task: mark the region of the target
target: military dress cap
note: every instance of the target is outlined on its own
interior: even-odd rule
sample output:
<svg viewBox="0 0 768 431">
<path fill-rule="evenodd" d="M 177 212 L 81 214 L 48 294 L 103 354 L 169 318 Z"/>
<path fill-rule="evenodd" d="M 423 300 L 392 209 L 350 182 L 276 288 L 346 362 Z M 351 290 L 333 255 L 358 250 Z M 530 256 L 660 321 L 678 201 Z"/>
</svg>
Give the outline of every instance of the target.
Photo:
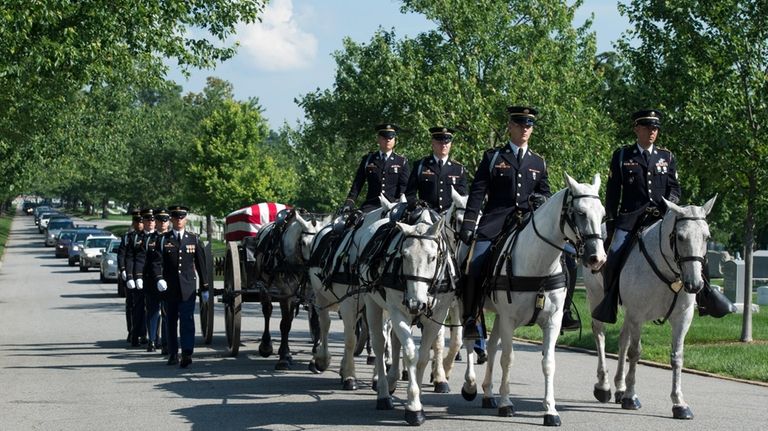
<svg viewBox="0 0 768 431">
<path fill-rule="evenodd" d="M 131 211 L 132 220 L 135 221 L 141 221 L 141 212 L 139 209 L 135 209 Z"/>
<path fill-rule="evenodd" d="M 169 215 L 168 211 L 164 208 L 155 208 L 154 211 L 155 218 L 161 221 L 168 221 L 169 219 Z"/>
<path fill-rule="evenodd" d="M 377 134 L 383 137 L 392 138 L 396 136 L 398 131 L 400 130 L 399 126 L 392 123 L 384 123 L 375 126 L 375 131 L 376 129 Z"/>
<path fill-rule="evenodd" d="M 151 208 L 146 208 L 141 210 L 141 215 L 142 219 L 150 219 L 148 220 L 154 219 L 155 213 L 154 215 L 154 210 Z"/>
<path fill-rule="evenodd" d="M 509 115 L 509 120 L 522 125 L 534 125 L 536 117 L 538 112 L 535 108 L 523 106 L 510 106 L 506 108 Z"/>
<path fill-rule="evenodd" d="M 662 113 L 658 110 L 641 110 L 632 114 L 633 126 L 641 125 L 648 126 L 654 126 L 660 128 L 661 125 L 660 120 Z"/>
<path fill-rule="evenodd" d="M 181 215 L 186 216 L 189 211 L 189 208 L 185 206 L 181 205 L 172 205 L 174 206 L 169 206 L 168 210 L 169 210 L 171 217 L 178 216 L 176 215 Z"/>
<path fill-rule="evenodd" d="M 439 141 L 451 141 L 456 130 L 454 129 L 442 126 L 430 127 L 429 131 L 433 139 Z"/>
</svg>

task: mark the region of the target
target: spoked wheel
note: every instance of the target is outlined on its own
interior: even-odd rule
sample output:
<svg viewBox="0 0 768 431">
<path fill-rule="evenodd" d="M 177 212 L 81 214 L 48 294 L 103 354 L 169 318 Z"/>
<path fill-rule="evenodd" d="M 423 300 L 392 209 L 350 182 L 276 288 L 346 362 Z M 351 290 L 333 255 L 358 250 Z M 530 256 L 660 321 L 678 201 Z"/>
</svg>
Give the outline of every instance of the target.
<svg viewBox="0 0 768 431">
<path fill-rule="evenodd" d="M 200 301 L 200 316 L 201 332 L 203 336 L 204 344 L 208 345 L 212 343 L 214 323 L 214 296 L 213 273 L 214 272 L 212 251 L 210 241 L 204 246 L 207 269 L 207 274 L 200 276 L 205 278 L 208 288 L 203 290 L 201 282 Z"/>
<path fill-rule="evenodd" d="M 230 356 L 234 357 L 238 355 L 240 343 L 242 300 L 242 288 L 240 264 L 240 256 L 237 243 L 233 242 L 228 242 L 225 264 L 225 272 L 223 301 L 225 305 L 225 322 L 228 347 L 228 352 Z"/>
</svg>

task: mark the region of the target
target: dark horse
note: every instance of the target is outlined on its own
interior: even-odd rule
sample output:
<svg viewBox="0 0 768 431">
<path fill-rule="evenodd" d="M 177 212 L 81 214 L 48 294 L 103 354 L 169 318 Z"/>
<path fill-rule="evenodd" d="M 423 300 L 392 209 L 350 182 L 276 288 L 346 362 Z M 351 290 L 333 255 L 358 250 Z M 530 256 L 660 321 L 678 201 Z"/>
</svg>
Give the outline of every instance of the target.
<svg viewBox="0 0 768 431">
<path fill-rule="evenodd" d="M 310 291 L 307 286 L 307 264 L 313 239 L 322 223 L 309 213 L 300 209 L 290 209 L 278 214 L 277 220 L 262 227 L 253 244 L 248 250 L 248 260 L 253 261 L 253 277 L 249 277 L 260 289 L 260 299 L 265 320 L 265 328 L 258 351 L 262 357 L 268 357 L 274 353 L 270 331 L 270 320 L 273 309 L 272 301 L 279 302 L 281 309 L 281 320 L 280 324 L 281 340 L 278 352 L 279 358 L 275 368 L 279 370 L 288 370 L 293 362 L 288 342 L 288 337 L 294 316 L 298 314 L 300 305 L 311 303 L 307 297 Z M 310 314 L 310 324 L 313 334 L 317 333 L 317 317 Z"/>
</svg>

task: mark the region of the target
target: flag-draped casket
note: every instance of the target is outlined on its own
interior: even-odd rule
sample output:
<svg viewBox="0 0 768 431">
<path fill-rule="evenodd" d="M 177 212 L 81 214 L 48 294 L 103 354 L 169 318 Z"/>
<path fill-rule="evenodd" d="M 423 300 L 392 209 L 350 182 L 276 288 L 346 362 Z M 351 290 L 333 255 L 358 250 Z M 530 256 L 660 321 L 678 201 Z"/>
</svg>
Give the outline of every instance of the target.
<svg viewBox="0 0 768 431">
<path fill-rule="evenodd" d="M 289 205 L 271 202 L 265 202 L 252 205 L 235 211 L 226 216 L 226 224 L 225 237 L 227 241 L 239 241 L 248 236 L 255 236 L 261 226 L 267 223 L 275 221 L 277 215 L 281 210 L 292 207 Z"/>
</svg>

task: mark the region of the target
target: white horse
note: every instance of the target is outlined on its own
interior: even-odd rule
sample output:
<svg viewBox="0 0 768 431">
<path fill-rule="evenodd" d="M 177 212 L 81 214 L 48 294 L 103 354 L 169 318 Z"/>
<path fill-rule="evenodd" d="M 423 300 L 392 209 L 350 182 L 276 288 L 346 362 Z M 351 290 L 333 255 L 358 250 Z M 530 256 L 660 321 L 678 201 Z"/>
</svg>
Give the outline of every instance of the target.
<svg viewBox="0 0 768 431">
<path fill-rule="evenodd" d="M 377 409 L 389 410 L 394 408 L 391 396 L 398 376 L 394 371 L 402 345 L 405 366 L 408 374 L 408 400 L 405 407 L 405 419 L 411 425 L 421 425 L 425 420 L 420 398 L 420 386 L 430 355 L 430 351 L 452 304 L 455 299 L 455 291 L 450 274 L 456 274 L 456 268 L 443 233 L 444 217 L 435 222 L 428 211 L 423 211 L 415 225 L 397 223 L 397 227 L 401 232 L 394 237 L 388 251 L 386 269 L 383 273 L 384 281 L 365 297 L 366 313 L 371 330 L 372 345 L 376 355 L 377 393 Z M 387 374 L 384 361 L 385 338 L 384 313 L 389 315 L 395 336 L 392 340 L 393 366 Z M 422 327 L 421 345 L 417 356 L 412 327 L 418 321 Z M 398 257 L 402 259 L 398 266 Z"/>
<path fill-rule="evenodd" d="M 319 266 L 309 266 L 309 279 L 314 292 L 314 307 L 318 315 L 320 328 L 318 342 L 309 367 L 314 372 L 324 372 L 330 364 L 331 358 L 328 341 L 330 326 L 330 311 L 337 311 L 342 317 L 344 329 L 344 352 L 341 363 L 340 371 L 343 390 L 357 390 L 357 380 L 354 363 L 355 333 L 355 325 L 364 305 L 358 274 L 351 274 L 352 278 L 349 283 L 333 282 L 325 284 L 323 278 L 323 268 Z M 383 215 L 394 207 L 396 203 L 391 203 L 380 195 L 381 207 L 366 213 L 362 223 L 358 229 L 346 233 L 333 255 L 333 269 L 342 261 L 355 271 L 359 255 L 374 234 L 368 227 L 382 219 Z M 335 221 L 323 227 L 315 238 L 312 248 L 313 254 L 325 236 L 331 233 Z"/>
<path fill-rule="evenodd" d="M 545 394 L 543 404 L 545 409 L 544 426 L 559 426 L 561 422 L 555 405 L 554 388 L 555 358 L 555 345 L 560 329 L 566 289 L 560 258 L 566 239 L 575 244 L 584 265 L 594 269 L 602 266 L 606 259 L 600 228 L 605 212 L 599 197 L 600 177 L 596 174 L 592 184 L 580 184 L 565 173 L 567 187 L 554 194 L 549 200 L 533 213 L 529 222 L 515 237 L 511 235 L 504 245 L 501 256 L 493 265 L 494 270 L 500 277 L 490 279 L 493 291 L 490 298 L 486 298 L 486 308 L 496 312 L 496 318 L 488 344 L 488 359 L 483 386 L 483 407 L 493 407 L 493 366 L 499 338 L 502 346 L 501 366 L 502 372 L 498 410 L 499 416 L 512 416 L 515 412 L 509 396 L 510 371 L 513 360 L 513 337 L 515 329 L 521 325 L 537 323 L 543 330 L 543 349 L 542 367 L 545 383 Z M 470 400 L 476 392 L 475 382 L 466 381 L 461 393 Z"/>
<path fill-rule="evenodd" d="M 624 312 L 624 321 L 620 334 L 619 357 L 614 383 L 616 388 L 615 399 L 624 409 L 636 410 L 642 407 L 635 389 L 636 377 L 636 366 L 641 354 L 641 328 L 646 321 L 659 319 L 669 321 L 672 329 L 672 342 L 670 360 L 673 375 L 671 398 L 673 405 L 673 417 L 677 419 L 693 419 L 692 411 L 684 400 L 681 387 L 681 373 L 683 365 L 684 340 L 692 320 L 694 311 L 695 295 L 704 285 L 702 274 L 707 242 L 710 237 L 706 216 L 710 213 L 716 199 L 716 195 L 701 207 L 691 205 L 682 207 L 665 200 L 668 209 L 662 219 L 640 233 L 637 241 L 628 252 L 627 260 L 621 271 L 619 286 Z M 604 323 L 592 318 L 592 328 L 598 352 L 598 381 L 594 387 L 594 395 L 600 402 L 608 402 L 612 396 L 605 356 Z M 604 295 L 602 274 L 585 271 L 584 278 L 591 310 L 600 303 Z M 629 362 L 628 372 L 624 370 L 627 358 Z"/>
<path fill-rule="evenodd" d="M 261 300 L 265 323 L 264 330 L 259 347 L 260 356 L 267 357 L 273 353 L 272 341 L 270 331 L 270 321 L 273 308 L 272 301 L 280 302 L 282 318 L 280 322 L 281 342 L 278 351 L 279 358 L 275 368 L 279 370 L 288 370 L 293 363 L 289 346 L 289 334 L 298 305 L 306 300 L 305 290 L 307 264 L 309 260 L 311 244 L 320 227 L 327 220 L 317 220 L 314 216 L 309 220 L 305 220 L 302 216 L 303 209 L 285 211 L 285 219 L 280 227 L 281 231 L 275 231 L 279 223 L 271 222 L 262 227 L 255 239 L 255 278 L 265 286 Z M 272 241 L 272 235 L 280 235 L 275 239 L 279 246 L 278 250 L 271 250 L 272 244 L 261 244 L 265 241 Z M 274 262 L 268 262 L 270 252 L 280 257 Z M 278 267 L 264 267 L 277 262 Z"/>
</svg>

